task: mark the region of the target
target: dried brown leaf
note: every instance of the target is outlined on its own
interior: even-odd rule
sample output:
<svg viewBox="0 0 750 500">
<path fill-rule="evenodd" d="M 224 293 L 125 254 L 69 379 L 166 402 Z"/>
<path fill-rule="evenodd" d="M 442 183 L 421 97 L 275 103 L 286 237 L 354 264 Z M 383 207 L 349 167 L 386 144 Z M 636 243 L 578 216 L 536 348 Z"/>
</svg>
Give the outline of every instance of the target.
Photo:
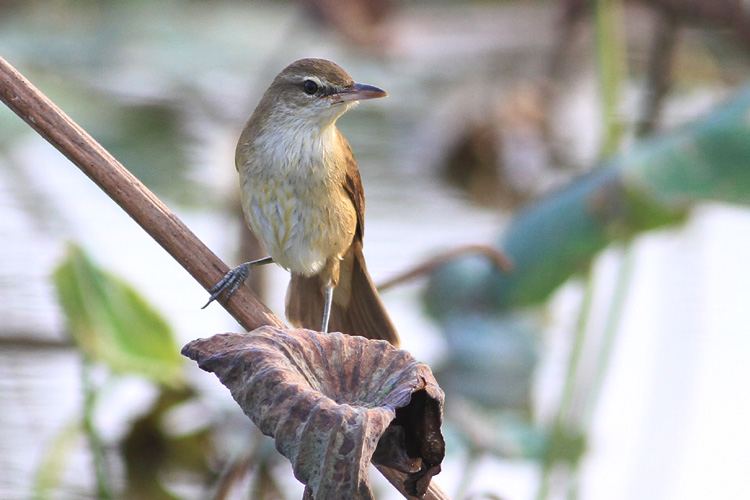
<svg viewBox="0 0 750 500">
<path fill-rule="evenodd" d="M 444 453 L 444 442 L 440 429 L 444 396 L 428 366 L 415 360 L 408 352 L 394 348 L 389 343 L 336 333 L 324 334 L 307 330 L 287 330 L 263 327 L 247 334 L 223 334 L 190 342 L 183 349 L 183 354 L 198 362 L 202 369 L 216 374 L 243 410 L 263 433 L 275 438 L 277 449 L 291 461 L 296 477 L 307 486 L 306 495 L 318 499 L 372 499 L 368 470 L 370 462 L 407 473 L 406 490 L 414 496 L 423 496 L 432 477 L 439 472 Z"/>
</svg>

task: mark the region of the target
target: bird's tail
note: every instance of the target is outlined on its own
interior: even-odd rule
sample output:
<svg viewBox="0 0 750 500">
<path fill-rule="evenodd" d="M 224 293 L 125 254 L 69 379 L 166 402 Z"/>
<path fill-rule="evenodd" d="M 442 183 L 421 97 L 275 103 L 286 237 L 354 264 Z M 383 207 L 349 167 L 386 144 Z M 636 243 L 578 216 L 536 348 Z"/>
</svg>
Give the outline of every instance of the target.
<svg viewBox="0 0 750 500">
<path fill-rule="evenodd" d="M 383 339 L 398 347 L 400 342 L 397 332 L 367 271 L 360 241 L 355 240 L 341 263 L 339 283 L 334 290 L 329 326 L 329 331 L 337 331 L 351 335 L 357 335 L 372 339 Z M 289 321 L 293 326 L 317 330 L 321 329 L 325 299 L 325 285 L 318 275 L 308 277 L 293 273 L 287 292 L 286 305 L 286 314 Z"/>
</svg>

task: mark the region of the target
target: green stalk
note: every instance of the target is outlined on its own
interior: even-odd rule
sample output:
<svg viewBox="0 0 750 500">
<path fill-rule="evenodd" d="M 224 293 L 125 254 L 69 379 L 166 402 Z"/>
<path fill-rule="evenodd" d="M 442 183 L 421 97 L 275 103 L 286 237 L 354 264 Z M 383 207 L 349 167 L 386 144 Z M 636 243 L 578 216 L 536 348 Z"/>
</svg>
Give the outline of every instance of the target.
<svg viewBox="0 0 750 500">
<path fill-rule="evenodd" d="M 113 499 L 102 441 L 96 429 L 94 422 L 95 405 L 97 392 L 95 385 L 92 379 L 93 363 L 84 357 L 82 364 L 82 387 L 84 395 L 83 418 L 83 429 L 87 437 L 92 455 L 95 470 L 97 498 L 99 500 L 109 500 Z"/>
<path fill-rule="evenodd" d="M 586 285 L 577 320 L 575 336 L 569 357 L 563 389 L 558 408 L 554 418 L 548 446 L 548 454 L 544 459 L 540 481 L 540 486 L 535 500 L 544 500 L 548 497 L 552 473 L 561 455 L 556 451 L 563 449 L 567 444 L 571 429 L 568 420 L 569 408 L 574 396 L 574 391 L 579 371 L 580 362 L 586 341 L 593 297 L 594 284 L 593 273 L 589 270 L 586 276 Z"/>
<path fill-rule="evenodd" d="M 595 5 L 595 44 L 597 64 L 599 71 L 599 81 L 603 115 L 604 133 L 604 138 L 601 150 L 601 157 L 608 157 L 619 149 L 624 130 L 624 122 L 620 117 L 618 108 L 621 102 L 622 84 L 627 73 L 626 48 L 622 31 L 622 8 L 619 0 L 596 0 Z"/>
<path fill-rule="evenodd" d="M 596 358 L 596 366 L 589 382 L 589 386 L 586 390 L 586 400 L 580 421 L 577 424 L 581 432 L 590 427 L 599 399 L 604 381 L 609 368 L 616 339 L 622 317 L 624 306 L 630 286 L 634 264 L 634 251 L 631 243 L 628 243 L 619 264 L 612 298 L 609 305 L 601 337 L 601 341 Z M 577 500 L 579 491 L 579 472 L 580 461 L 571 463 L 568 473 L 569 481 L 567 495 L 567 500 Z"/>
<path fill-rule="evenodd" d="M 63 473 L 76 442 L 81 437 L 81 424 L 77 419 L 65 425 L 46 448 L 44 454 L 34 478 L 32 494 L 33 500 L 46 500 L 54 497 L 54 492 L 59 490 Z"/>
<path fill-rule="evenodd" d="M 592 378 L 592 384 L 589 391 L 584 418 L 585 425 L 590 425 L 599 400 L 602 386 L 606 377 L 622 319 L 624 307 L 630 290 L 635 262 L 635 252 L 632 242 L 628 242 L 624 248 L 617 272 L 616 280 L 612 298 L 607 315 L 602 336 L 602 341 L 597 358 L 597 363 Z"/>
</svg>

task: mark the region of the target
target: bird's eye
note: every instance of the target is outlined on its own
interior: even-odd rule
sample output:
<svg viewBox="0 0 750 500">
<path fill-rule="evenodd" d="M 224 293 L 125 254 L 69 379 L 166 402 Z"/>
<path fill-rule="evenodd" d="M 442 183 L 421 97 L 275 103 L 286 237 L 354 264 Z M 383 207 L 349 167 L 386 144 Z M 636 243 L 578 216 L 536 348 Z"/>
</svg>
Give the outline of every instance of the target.
<svg viewBox="0 0 750 500">
<path fill-rule="evenodd" d="M 303 89 L 306 94 L 311 95 L 315 94 L 319 89 L 319 88 L 318 84 L 311 80 L 305 80 L 303 83 Z"/>
</svg>

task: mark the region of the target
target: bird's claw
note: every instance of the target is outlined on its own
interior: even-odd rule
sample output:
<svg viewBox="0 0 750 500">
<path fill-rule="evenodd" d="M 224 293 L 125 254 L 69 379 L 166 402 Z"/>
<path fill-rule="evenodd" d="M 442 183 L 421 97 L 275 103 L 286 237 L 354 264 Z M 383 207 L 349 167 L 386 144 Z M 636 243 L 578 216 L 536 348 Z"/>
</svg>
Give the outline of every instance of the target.
<svg viewBox="0 0 750 500">
<path fill-rule="evenodd" d="M 249 267 L 248 263 L 244 263 L 230 270 L 218 283 L 208 290 L 211 295 L 208 301 L 201 309 L 205 309 L 208 305 L 219 297 L 223 292 L 227 291 L 225 300 L 229 299 L 246 279 L 249 275 Z"/>
</svg>

